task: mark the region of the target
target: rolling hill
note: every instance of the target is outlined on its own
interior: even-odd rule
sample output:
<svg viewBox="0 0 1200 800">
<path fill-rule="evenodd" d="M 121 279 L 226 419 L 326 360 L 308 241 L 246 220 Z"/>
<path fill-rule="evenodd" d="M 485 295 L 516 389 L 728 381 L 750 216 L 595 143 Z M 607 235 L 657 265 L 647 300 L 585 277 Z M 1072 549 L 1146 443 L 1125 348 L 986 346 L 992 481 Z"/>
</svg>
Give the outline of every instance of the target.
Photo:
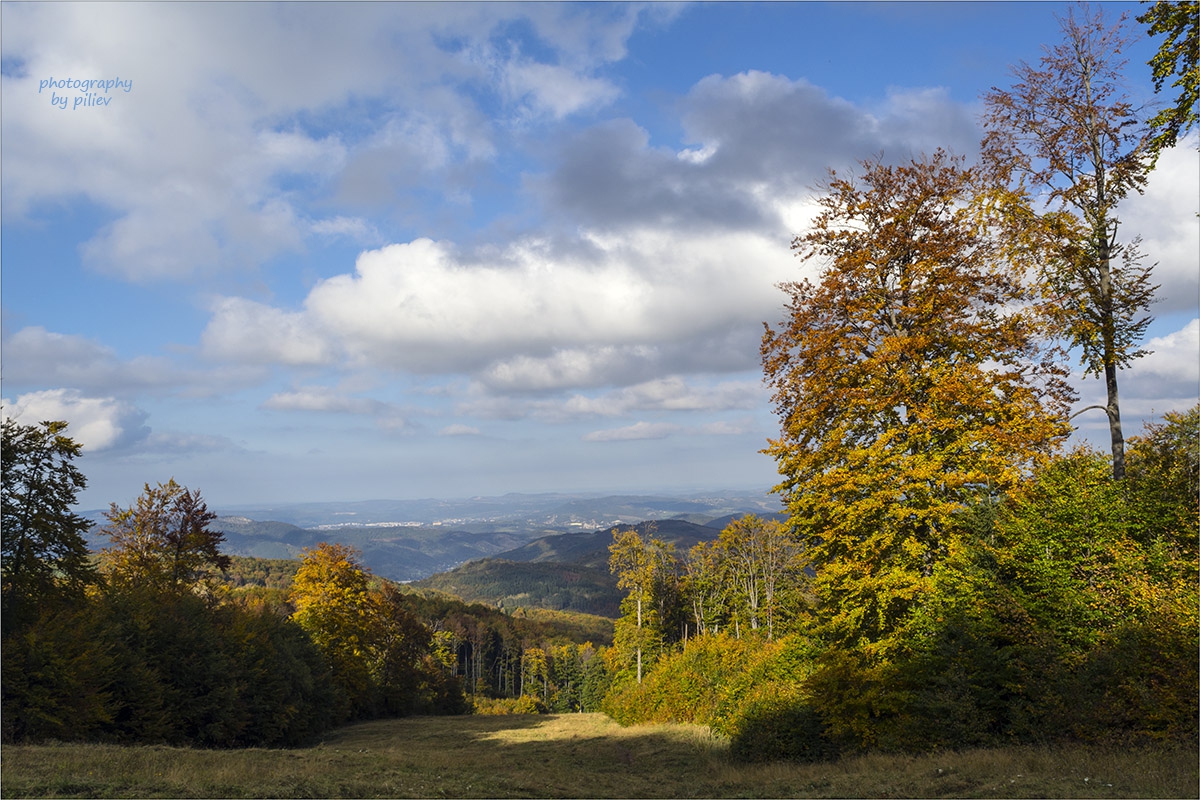
<svg viewBox="0 0 1200 800">
<path fill-rule="evenodd" d="M 673 545 L 681 556 L 698 542 L 715 540 L 721 529 L 677 519 L 640 522 L 637 526 L 620 525 L 596 531 L 545 536 L 496 556 L 467 563 L 448 571 L 414 582 L 414 586 L 433 589 L 455 595 L 466 601 L 483 603 L 504 608 L 529 607 L 581 612 L 614 618 L 618 616 L 622 593 L 616 588 L 616 578 L 608 570 L 608 548 L 616 531 L 634 527 L 645 537 L 648 533 Z"/>
</svg>

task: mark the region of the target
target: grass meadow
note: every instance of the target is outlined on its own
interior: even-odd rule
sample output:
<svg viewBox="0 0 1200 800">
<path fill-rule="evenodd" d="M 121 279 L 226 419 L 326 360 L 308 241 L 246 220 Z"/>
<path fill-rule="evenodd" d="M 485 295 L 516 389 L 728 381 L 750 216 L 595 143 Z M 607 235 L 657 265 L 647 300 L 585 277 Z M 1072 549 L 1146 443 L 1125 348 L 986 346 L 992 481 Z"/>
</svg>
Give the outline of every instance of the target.
<svg viewBox="0 0 1200 800">
<path fill-rule="evenodd" d="M 602 715 L 420 717 L 370 722 L 339 729 L 314 746 L 298 749 L 203 750 L 167 747 L 66 744 L 3 747 L 0 793 L 4 797 L 234 797 L 289 798 L 322 797 L 600 798 L 707 797 L 932 797 L 1194 798 L 1200 796 L 1200 768 L 1195 747 L 1120 749 L 1078 746 L 964 751 L 921 756 L 866 755 L 825 764 L 739 764 L 729 761 L 727 743 L 699 726 L 667 725 L 623 728 Z"/>
</svg>

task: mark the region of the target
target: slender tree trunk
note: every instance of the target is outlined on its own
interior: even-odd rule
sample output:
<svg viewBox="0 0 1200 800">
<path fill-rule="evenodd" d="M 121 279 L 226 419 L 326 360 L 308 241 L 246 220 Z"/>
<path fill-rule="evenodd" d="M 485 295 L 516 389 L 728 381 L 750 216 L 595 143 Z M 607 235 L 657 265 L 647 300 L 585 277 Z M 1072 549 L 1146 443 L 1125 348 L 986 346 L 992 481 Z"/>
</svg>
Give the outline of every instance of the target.
<svg viewBox="0 0 1200 800">
<path fill-rule="evenodd" d="M 1114 480 L 1122 480 L 1125 476 L 1124 441 L 1120 417 L 1117 375 L 1117 364 L 1114 302 L 1111 269 L 1111 252 L 1106 219 L 1099 229 L 1098 253 L 1102 310 L 1101 332 L 1103 349 L 1103 361 L 1107 400 L 1106 410 L 1109 422 L 1112 459 L 1112 472 Z M 1103 193 L 1097 198 L 1103 202 Z"/>
<path fill-rule="evenodd" d="M 1120 415 L 1117 380 L 1116 375 L 1117 369 L 1115 364 L 1109 362 L 1105 367 L 1105 375 L 1108 403 L 1108 412 L 1112 454 L 1112 470 L 1114 479 L 1121 480 L 1125 478 L 1125 462 L 1124 443 Z"/>
</svg>

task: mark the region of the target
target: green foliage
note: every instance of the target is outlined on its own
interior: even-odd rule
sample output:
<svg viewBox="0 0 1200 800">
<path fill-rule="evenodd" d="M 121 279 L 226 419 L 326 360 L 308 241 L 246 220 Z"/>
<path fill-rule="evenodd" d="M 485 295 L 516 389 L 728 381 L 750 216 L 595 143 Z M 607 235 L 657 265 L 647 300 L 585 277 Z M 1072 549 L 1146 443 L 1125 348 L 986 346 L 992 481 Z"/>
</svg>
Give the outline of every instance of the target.
<svg viewBox="0 0 1200 800">
<path fill-rule="evenodd" d="M 6 635 L 3 650 L 4 688 L 4 735 L 7 740 L 108 740 L 122 742 L 160 742 L 214 747 L 296 745 L 331 725 L 334 689 L 322 656 L 300 629 L 279 616 L 234 605 L 216 607 L 193 595 L 167 596 L 125 592 L 89 597 L 70 612 L 46 616 L 16 636 Z"/>
<path fill-rule="evenodd" d="M 628 672 L 617 676 L 602 708 L 622 724 L 689 722 L 707 724 L 731 737 L 731 752 L 740 759 L 820 760 L 863 751 L 919 752 L 1054 741 L 1080 741 L 1122 746 L 1197 741 L 1200 714 L 1196 528 L 1196 413 L 1174 414 L 1131 442 L 1129 479 L 1114 481 L 1106 458 L 1083 449 L 1052 460 L 999 498 L 984 498 L 949 518 L 945 533 L 946 547 L 888 637 L 846 641 L 816 625 L 774 642 L 729 631 L 693 637 L 661 656 L 639 685 Z"/>
<path fill-rule="evenodd" d="M 224 583 L 231 588 L 256 587 L 289 590 L 301 563 L 299 559 L 271 559 L 240 556 L 230 556 L 230 566 L 223 575 Z"/>
<path fill-rule="evenodd" d="M 1105 629 L 1117 624 L 1130 609 L 1125 595 L 1131 578 L 1140 573 L 1142 553 L 1130 536 L 1128 509 L 1124 505 L 1122 486 L 1111 479 L 1108 461 L 1092 453 L 1080 450 L 1051 464 L 1031 482 L 1009 498 L 998 523 L 994 544 L 1000 575 L 1035 621 L 1071 652 L 1081 653 L 1098 642 Z"/>
<path fill-rule="evenodd" d="M 0 655 L 0 674 L 3 688 L 0 720 L 4 741 L 53 739 L 64 741 L 85 738 L 111 721 L 113 711 L 107 684 L 113 667 L 112 660 L 96 633 L 95 619 L 89 604 L 83 603 L 81 609 L 46 615 L 13 631 L 6 628 Z"/>
<path fill-rule="evenodd" d="M 14 625 L 26 625 L 50 604 L 81 596 L 84 588 L 97 580 L 84 537 L 91 523 L 70 511 L 80 490 L 86 487 L 86 478 L 72 462 L 79 456 L 82 448 L 65 434 L 67 423 L 59 421 L 26 426 L 6 417 L 0 426 L 0 476 L 0 616 L 7 631 Z"/>
<path fill-rule="evenodd" d="M 522 695 L 516 698 L 489 698 L 477 696 L 472 700 L 472 713 L 491 716 L 506 715 L 547 714 L 548 710 L 547 706 L 538 698 L 528 695 Z"/>
<path fill-rule="evenodd" d="M 1156 0 L 1146 12 L 1137 17 L 1138 21 L 1147 25 L 1150 35 L 1166 35 L 1150 62 L 1156 93 L 1161 92 L 1167 79 L 1179 75 L 1170 85 L 1178 90 L 1174 103 L 1162 108 L 1149 122 L 1157 130 L 1152 142 L 1154 152 L 1175 145 L 1179 136 L 1186 133 L 1200 121 L 1197 105 L 1200 100 L 1200 3 L 1190 0 L 1179 2 Z"/>
<path fill-rule="evenodd" d="M 615 682 L 602 708 L 613 718 L 625 725 L 664 722 L 685 722 L 708 725 L 719 732 L 731 735 L 736 731 L 747 708 L 781 697 L 792 697 L 811 670 L 812 646 L 807 639 L 796 635 L 769 642 L 761 636 L 736 637 L 728 633 L 695 636 L 662 659 L 640 685 L 628 678 Z"/>
<path fill-rule="evenodd" d="M 628 592 L 621 606 L 622 613 L 615 626 L 612 664 L 621 664 L 617 671 L 629 670 L 639 684 L 646 670 L 664 653 L 676 630 L 681 630 L 679 623 L 683 613 L 679 592 L 680 580 L 674 545 L 655 538 L 649 529 L 645 538 L 635 529 L 631 528 L 623 531 L 614 529 L 609 562 L 611 572 L 617 576 L 617 587 Z"/>
<path fill-rule="evenodd" d="M 237 745 L 297 746 L 336 723 L 337 695 L 329 667 L 318 649 L 304 631 L 279 614 L 269 609 L 243 609 L 234 607 L 229 610 L 228 636 L 232 644 L 236 671 L 227 678 L 237 681 L 239 692 L 238 703 L 243 707 L 245 722 L 234 739 Z"/>
<path fill-rule="evenodd" d="M 1193 532 L 1198 520 L 1187 492 L 1164 504 L 1161 483 L 1186 485 L 1196 446 L 1188 436 L 1171 437 L 1171 427 L 1153 426 L 1150 435 L 1131 448 L 1132 465 L 1153 454 L 1164 464 L 1179 464 L 1179 473 L 1165 468 L 1152 478 L 1135 468 L 1126 481 L 1113 481 L 1102 458 L 1085 452 L 1075 453 L 1044 470 L 1008 503 L 997 520 L 995 549 L 1002 576 L 1030 615 L 1033 626 L 1048 638 L 1045 650 L 1050 667 L 1043 676 L 1046 691 L 1036 709 L 1044 726 L 1087 740 L 1131 741 L 1195 735 L 1198 708 L 1196 651 L 1200 640 L 1198 631 L 1195 536 L 1167 537 L 1191 513 Z M 1176 433 L 1186 429 L 1191 413 L 1173 418 Z"/>
<path fill-rule="evenodd" d="M 781 630 L 791 627 L 808 604 L 808 582 L 803 548 L 788 529 L 775 520 L 764 520 L 753 514 L 729 522 L 716 541 L 699 543 L 690 550 L 684 567 L 685 575 L 681 588 L 685 605 L 690 605 L 693 628 L 701 634 L 726 629 L 736 632 L 765 630 L 768 640 L 775 637 L 777 627 Z"/>
<path fill-rule="evenodd" d="M 1128 497 L 1133 506 L 1134 534 L 1143 545 L 1156 552 L 1156 567 L 1174 570 L 1178 580 L 1195 583 L 1200 562 L 1200 541 L 1197 536 L 1197 521 L 1200 517 L 1200 404 L 1185 412 L 1167 412 L 1162 423 L 1149 423 L 1143 436 L 1130 438 L 1127 467 Z"/>
</svg>

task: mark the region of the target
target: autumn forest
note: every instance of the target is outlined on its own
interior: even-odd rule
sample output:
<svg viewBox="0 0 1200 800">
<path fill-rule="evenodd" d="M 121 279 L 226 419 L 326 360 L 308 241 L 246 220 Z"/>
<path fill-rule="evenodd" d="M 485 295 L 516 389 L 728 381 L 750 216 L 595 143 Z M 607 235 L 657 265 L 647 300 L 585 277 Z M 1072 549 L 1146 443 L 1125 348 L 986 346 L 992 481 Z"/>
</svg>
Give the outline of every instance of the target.
<svg viewBox="0 0 1200 800">
<path fill-rule="evenodd" d="M 1125 24 L 1078 7 L 1062 19 L 1063 38 L 1036 64 L 1014 68 L 1015 84 L 982 97 L 984 137 L 977 163 L 942 150 L 899 161 L 867 160 L 852 173 L 831 172 L 815 199 L 818 213 L 790 245 L 813 277 L 781 285 L 783 316 L 765 323 L 761 346 L 763 374 L 780 427 L 764 450 L 778 465 L 783 520 L 742 515 L 712 539 L 680 552 L 648 526 L 615 531 L 608 562 L 623 599 L 617 619 L 474 604 L 374 576 L 353 548 L 328 542 L 308 549 L 300 562 L 231 558 L 201 494 L 173 481 L 150 483 L 132 506 L 107 511 L 104 550 L 90 552 L 84 538 L 92 524 L 71 510 L 86 481 L 67 421 L 3 422 L 3 742 L 90 741 L 227 748 L 301 745 L 348 722 L 413 715 L 603 712 L 623 725 L 682 721 L 710 727 L 739 759 L 821 761 L 869 751 L 914 752 L 1055 742 L 1197 743 L 1200 681 L 1200 407 L 1163 414 L 1137 432 L 1121 427 L 1119 372 L 1139 357 L 1154 295 L 1152 255 L 1120 236 L 1117 203 L 1140 190 L 1163 148 L 1174 147 L 1196 124 L 1196 2 L 1151 4 L 1139 21 L 1168 40 L 1150 66 L 1163 95 L 1183 87 L 1155 116 L 1135 107 L 1120 93 Z M 1082 410 L 1067 380 L 1073 360 L 1105 384 L 1106 403 Z M 1073 419 L 1083 413 L 1108 417 L 1106 451 L 1070 444 Z"/>
</svg>

